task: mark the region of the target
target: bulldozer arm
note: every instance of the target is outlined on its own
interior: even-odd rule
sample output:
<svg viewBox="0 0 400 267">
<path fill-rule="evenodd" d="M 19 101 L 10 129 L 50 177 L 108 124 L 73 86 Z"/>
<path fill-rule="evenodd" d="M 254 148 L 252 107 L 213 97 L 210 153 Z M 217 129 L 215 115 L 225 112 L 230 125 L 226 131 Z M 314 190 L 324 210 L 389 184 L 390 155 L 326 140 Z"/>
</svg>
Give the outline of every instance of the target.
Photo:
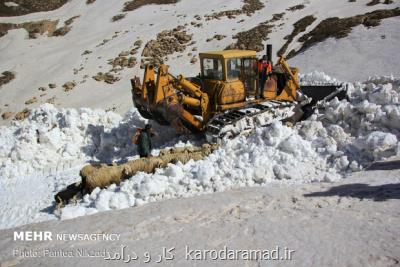
<svg viewBox="0 0 400 267">
<path fill-rule="evenodd" d="M 131 84 L 132 88 L 131 90 L 132 96 L 132 100 L 135 106 L 143 117 L 147 119 L 153 119 L 153 117 L 150 108 L 150 104 L 153 99 L 152 94 L 155 90 L 155 72 L 153 66 L 147 65 L 145 71 L 143 81 L 143 83 L 140 82 L 140 78 L 136 76 L 131 79 Z"/>
<path fill-rule="evenodd" d="M 195 130 L 200 131 L 204 129 L 204 122 L 209 118 L 209 104 L 208 95 L 202 91 L 200 87 L 186 79 L 181 75 L 175 77 L 168 72 L 168 66 L 163 64 L 158 67 L 157 73 L 152 65 L 147 65 L 145 71 L 142 84 L 137 76 L 131 79 L 132 87 L 132 96 L 133 102 L 142 116 L 149 119 L 154 119 L 159 123 L 165 125 L 172 125 L 181 133 L 186 128 L 190 128 L 191 131 Z"/>
</svg>

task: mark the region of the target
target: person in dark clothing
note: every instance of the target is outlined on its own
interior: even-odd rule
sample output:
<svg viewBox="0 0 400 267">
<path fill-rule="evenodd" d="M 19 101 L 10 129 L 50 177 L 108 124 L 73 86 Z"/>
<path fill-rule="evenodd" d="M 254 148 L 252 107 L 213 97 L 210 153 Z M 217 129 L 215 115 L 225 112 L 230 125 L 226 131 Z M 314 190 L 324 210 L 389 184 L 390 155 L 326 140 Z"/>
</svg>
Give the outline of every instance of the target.
<svg viewBox="0 0 400 267">
<path fill-rule="evenodd" d="M 137 149 L 139 154 L 141 158 L 143 157 L 147 157 L 151 156 L 152 146 L 152 141 L 151 139 L 154 135 L 153 131 L 152 133 L 152 128 L 150 124 L 146 124 L 145 128 L 143 129 L 138 129 L 136 133 L 135 132 L 134 140 L 133 142 L 137 145 Z"/>
<path fill-rule="evenodd" d="M 261 93 L 264 89 L 264 88 L 266 81 L 270 76 L 272 72 L 272 63 L 268 61 L 265 55 L 260 59 L 259 58 L 258 65 L 259 83 L 259 89 Z"/>
</svg>

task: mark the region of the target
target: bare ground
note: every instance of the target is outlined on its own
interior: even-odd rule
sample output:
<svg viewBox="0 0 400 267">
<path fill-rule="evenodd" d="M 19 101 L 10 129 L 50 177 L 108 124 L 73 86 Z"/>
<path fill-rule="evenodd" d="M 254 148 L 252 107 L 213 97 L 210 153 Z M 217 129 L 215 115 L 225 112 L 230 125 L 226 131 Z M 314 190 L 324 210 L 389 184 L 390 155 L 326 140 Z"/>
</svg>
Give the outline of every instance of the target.
<svg viewBox="0 0 400 267">
<path fill-rule="evenodd" d="M 14 78 L 15 80 L 15 73 L 14 73 L 10 71 L 5 71 L 1 73 L 0 78 L 0 87 L 1 89 L 2 85 L 6 84 L 13 80 Z"/>
<path fill-rule="evenodd" d="M 33 22 L 28 22 L 19 24 L 5 23 L 0 23 L 0 37 L 1 37 L 7 34 L 9 30 L 24 28 L 29 34 L 29 38 L 36 38 L 37 33 L 38 34 L 42 34 L 46 32 L 48 32 L 48 33 L 50 37 L 55 30 L 56 30 L 56 25 L 57 27 L 58 20 L 54 21 L 48 20 L 41 20 L 43 21 Z"/>
<path fill-rule="evenodd" d="M 178 0 L 133 0 L 125 3 L 124 6 L 123 11 L 132 11 L 137 9 L 143 6 L 150 5 L 155 5 L 170 4 L 174 4 L 180 1 Z"/>
<path fill-rule="evenodd" d="M 157 65 L 164 62 L 165 57 L 176 52 L 183 52 L 187 46 L 191 45 L 192 35 L 188 34 L 187 33 L 184 26 L 179 26 L 171 30 L 165 30 L 157 34 L 157 38 L 155 40 L 151 40 L 147 42 L 142 52 L 142 60 L 141 64 L 142 68 L 146 63 L 151 63 Z"/>
<path fill-rule="evenodd" d="M 272 31 L 274 27 L 273 23 L 282 20 L 285 14 L 286 13 L 278 13 L 272 15 L 272 19 L 266 21 L 261 23 L 254 27 L 246 31 L 240 32 L 233 36 L 233 39 L 236 39 L 236 42 L 228 46 L 226 49 L 246 49 L 258 51 L 262 51 L 264 48 L 263 41 L 269 40 L 268 36 Z"/>
<path fill-rule="evenodd" d="M 296 22 L 297 23 L 293 24 L 294 28 L 291 34 L 284 38 L 288 40 L 286 42 L 282 47 L 277 53 L 278 56 L 284 55 L 289 45 L 298 34 L 305 31 L 307 27 L 313 23 L 316 19 L 314 16 L 310 15 L 305 17 L 304 17 Z"/>
<path fill-rule="evenodd" d="M 8 7 L 1 3 L 0 6 L 0 16 L 8 17 L 11 16 L 18 16 L 37 12 L 48 11 L 54 10 L 59 8 L 70 0 L 43 0 L 37 1 L 39 0 L 13 0 L 13 2 L 19 5 L 16 7 Z M 0 2 L 6 2 L 5 0 Z"/>
<path fill-rule="evenodd" d="M 72 28 L 72 24 L 74 20 L 80 17 L 78 14 L 78 16 L 74 16 L 69 19 L 65 21 L 63 26 L 57 29 L 58 20 L 53 21 L 51 20 L 46 20 L 31 22 L 20 23 L 16 24 L 12 23 L 0 23 L 0 37 L 1 37 L 7 34 L 9 30 L 18 29 L 22 28 L 26 30 L 30 39 L 36 38 L 38 34 L 41 35 L 47 32 L 47 36 L 51 37 L 52 36 L 63 36 L 67 34 Z"/>
<path fill-rule="evenodd" d="M 206 20 L 217 19 L 219 19 L 223 17 L 234 18 L 239 15 L 244 14 L 248 16 L 250 16 L 255 13 L 255 12 L 264 8 L 264 4 L 258 0 L 243 0 L 244 4 L 241 9 L 228 10 L 224 11 L 216 12 L 210 15 L 206 15 Z"/>
</svg>

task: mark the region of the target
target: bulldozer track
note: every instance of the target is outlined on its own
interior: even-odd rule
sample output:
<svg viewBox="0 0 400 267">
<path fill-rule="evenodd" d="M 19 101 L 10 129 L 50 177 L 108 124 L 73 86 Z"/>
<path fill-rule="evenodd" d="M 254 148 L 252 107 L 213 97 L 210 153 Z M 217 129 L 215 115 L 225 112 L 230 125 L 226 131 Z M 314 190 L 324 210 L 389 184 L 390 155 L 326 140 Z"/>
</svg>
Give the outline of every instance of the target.
<svg viewBox="0 0 400 267">
<path fill-rule="evenodd" d="M 206 137 L 209 142 L 215 142 L 226 137 L 232 138 L 247 130 L 251 130 L 257 126 L 264 126 L 276 120 L 281 120 L 289 117 L 293 108 L 297 105 L 297 102 L 279 101 L 270 100 L 262 103 L 256 104 L 240 109 L 230 110 L 215 117 L 210 121 L 207 127 Z"/>
<path fill-rule="evenodd" d="M 232 138 L 239 135 L 244 132 L 254 129 L 256 127 L 261 127 L 266 126 L 277 120 L 283 120 L 288 118 L 294 114 L 293 109 L 299 104 L 298 102 L 280 101 L 271 100 L 261 103 L 252 105 L 245 108 L 230 110 L 216 116 L 208 123 L 206 133 L 207 141 L 212 142 L 217 142 L 226 137 Z M 301 91 L 311 100 L 310 107 L 318 107 L 323 106 L 325 102 L 330 100 L 337 96 L 339 100 L 346 98 L 347 94 L 347 87 L 343 84 L 326 84 L 324 85 L 301 85 Z"/>
</svg>

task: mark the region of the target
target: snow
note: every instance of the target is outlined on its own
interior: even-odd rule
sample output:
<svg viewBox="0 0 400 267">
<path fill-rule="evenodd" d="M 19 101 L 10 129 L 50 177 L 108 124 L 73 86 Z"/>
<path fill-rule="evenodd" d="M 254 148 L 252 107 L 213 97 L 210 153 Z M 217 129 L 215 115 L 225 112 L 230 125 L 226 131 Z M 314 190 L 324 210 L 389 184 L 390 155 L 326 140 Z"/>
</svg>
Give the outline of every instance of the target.
<svg viewBox="0 0 400 267">
<path fill-rule="evenodd" d="M 14 122 L 9 126 L 1 126 L 0 135 L 0 198 L 3 208 L 0 217 L 0 227 L 9 227 L 47 219 L 55 218 L 51 211 L 55 194 L 71 183 L 80 179 L 78 174 L 81 167 L 89 161 L 117 162 L 123 159 L 137 157 L 136 150 L 130 141 L 136 127 L 143 127 L 146 121 L 138 115 L 137 111 L 133 108 L 123 117 L 116 113 L 85 108 L 77 109 L 58 109 L 50 104 L 44 104 L 33 111 L 27 120 L 20 122 Z M 173 144 L 177 142 L 175 138 L 176 133 L 171 129 L 159 126 L 155 128 L 164 133 L 163 137 Z M 155 146 L 165 142 L 156 137 Z M 116 204 L 112 207 L 119 208 L 122 204 Z M 77 213 L 87 209 L 75 209 Z M 113 203 L 122 201 L 113 199 Z M 71 216 L 63 214 L 63 218 Z M 133 205 L 132 201 L 127 204 Z"/>
<path fill-rule="evenodd" d="M 63 213 L 61 218 L 64 219 L 70 219 L 74 218 L 78 216 L 83 216 L 87 214 L 93 214 L 97 212 L 96 210 L 93 210 L 93 212 L 89 212 L 91 211 L 80 206 L 70 206 L 72 207 L 68 207 L 68 209 L 65 209 Z"/>
<path fill-rule="evenodd" d="M 326 74 L 325 72 L 321 71 L 312 71 L 312 72 L 304 74 L 300 73 L 299 76 L 300 84 L 311 85 L 330 84 L 340 84 L 340 80 L 339 82 L 336 78 L 333 78 Z"/>
<path fill-rule="evenodd" d="M 4 2 L 4 5 L 7 7 L 18 7 L 19 5 L 17 3 L 13 2 Z"/>
<path fill-rule="evenodd" d="M 302 72 L 310 72 L 317 69 L 341 80 L 350 81 L 365 81 L 371 76 L 393 75 L 399 78 L 400 70 L 397 54 L 400 37 L 400 31 L 398 30 L 400 25 L 400 18 L 396 17 L 382 20 L 380 25 L 376 27 L 368 28 L 361 25 L 354 28 L 346 38 L 338 39 L 330 38 L 309 48 L 289 61 L 290 65 L 299 66 Z"/>
<path fill-rule="evenodd" d="M 309 119 L 291 128 L 287 127 L 276 121 L 266 127 L 258 128 L 248 136 L 243 135 L 231 140 L 224 140 L 220 148 L 202 161 L 171 165 L 164 169 L 159 169 L 153 174 L 139 173 L 118 186 L 114 185 L 102 190 L 96 189 L 76 204 L 71 204 L 54 214 L 48 212 L 53 202 L 53 195 L 70 183 L 80 180 L 79 169 L 88 162 L 116 162 L 137 157 L 136 149 L 129 141 L 136 127 L 142 127 L 146 122 L 134 108 L 122 116 L 115 113 L 86 108 L 76 109 L 59 109 L 49 104 L 43 105 L 33 111 L 27 120 L 0 127 L 0 200 L 4 203 L 0 216 L 0 227 L 5 228 L 33 222 L 57 218 L 66 219 L 114 209 L 120 209 L 173 198 L 179 198 L 228 190 L 235 188 L 253 186 L 265 186 L 272 183 L 285 184 L 298 184 L 323 181 L 336 181 L 366 166 L 372 161 L 388 158 L 399 153 L 400 113 L 399 107 L 400 79 L 392 77 L 376 77 L 365 83 L 349 83 L 349 101 L 335 99 L 328 103 L 325 110 L 320 110 Z M 155 139 L 156 148 L 155 155 L 161 147 L 190 145 L 197 142 L 193 137 L 177 136 L 172 128 L 155 125 L 156 131 L 164 133 Z M 334 80 L 325 74 L 313 73 L 303 77 L 320 77 L 317 81 L 321 83 Z M 26 186 L 35 187 L 32 192 Z"/>
<path fill-rule="evenodd" d="M 123 260 L 128 261 L 128 256 L 138 255 L 138 260 L 133 260 L 129 263 L 134 266 L 158 266 L 162 265 L 183 267 L 195 265 L 208 266 L 324 266 L 396 266 L 400 253 L 399 243 L 400 239 L 399 192 L 400 174 L 398 161 L 393 170 L 380 170 L 354 173 L 336 183 L 319 183 L 296 185 L 269 185 L 265 187 L 242 188 L 225 192 L 152 203 L 139 208 L 109 211 L 71 220 L 52 221 L 0 231 L 0 260 L 4 266 L 109 266 L 111 261 L 103 260 L 105 256 L 93 257 L 44 257 L 15 256 L 14 251 L 41 251 L 48 248 L 54 254 L 60 251 L 77 251 L 81 249 L 93 251 L 106 251 L 113 254 L 121 252 L 121 246 L 125 247 L 124 254 L 120 255 L 121 261 L 113 261 L 114 265 L 124 265 Z M 291 261 L 271 260 L 246 261 L 238 260 L 188 260 L 185 253 L 186 247 L 195 250 L 222 250 L 225 245 L 229 249 L 254 249 L 271 250 L 278 246 L 295 250 Z M 35 242 L 13 241 L 13 231 L 49 231 L 53 234 L 94 234 L 98 233 L 120 235 L 120 239 L 112 242 L 101 240 L 49 241 Z M 174 259 L 157 263 L 164 247 L 168 249 L 174 247 Z M 151 255 L 151 261 L 145 264 L 148 259 L 147 255 Z M 83 209 L 77 205 L 76 212 Z"/>
<path fill-rule="evenodd" d="M 272 44 L 276 52 L 285 42 L 284 37 L 292 32 L 293 24 L 299 19 L 308 15 L 314 15 L 317 19 L 304 33 L 308 32 L 322 20 L 328 17 L 342 17 L 351 16 L 379 9 L 390 9 L 400 6 L 398 2 L 388 5 L 367 6 L 365 1 L 345 2 L 333 0 L 320 1 L 314 0 L 306 2 L 304 9 L 293 12 L 285 10 L 295 5 L 304 4 L 302 0 L 280 1 L 262 1 L 266 6 L 251 16 L 241 15 L 233 19 L 224 18 L 209 21 L 201 20 L 203 27 L 199 28 L 190 25 L 196 15 L 204 16 L 215 12 L 240 8 L 243 4 L 241 0 L 222 0 L 206 1 L 189 0 L 181 1 L 174 5 L 150 5 L 131 12 L 127 12 L 125 18 L 116 22 L 111 22 L 112 17 L 121 13 L 123 2 L 117 0 L 97 1 L 89 5 L 80 0 L 72 0 L 57 10 L 30 14 L 16 17 L 1 17 L 0 22 L 7 23 L 21 23 L 46 19 L 59 21 L 58 26 L 62 26 L 63 22 L 74 16 L 81 15 L 72 24 L 72 29 L 66 36 L 57 37 L 40 36 L 36 39 L 28 39 L 24 29 L 12 30 L 0 39 L 0 69 L 16 72 L 16 79 L 2 87 L 0 106 L 9 105 L 7 109 L 16 112 L 23 110 L 25 101 L 35 96 L 40 100 L 32 107 L 38 107 L 49 98 L 56 96 L 56 104 L 62 107 L 116 108 L 118 113 L 123 114 L 132 106 L 130 99 L 130 78 L 135 75 L 142 77 L 144 71 L 139 69 L 139 64 L 134 69 L 125 69 L 118 74 L 122 80 L 113 84 L 98 82 L 90 78 L 100 72 L 106 72 L 111 69 L 106 60 L 116 57 L 120 52 L 132 49 L 135 41 L 139 39 L 144 41 L 136 56 L 139 63 L 143 46 L 161 31 L 188 23 L 187 30 L 193 37 L 198 52 L 223 49 L 234 41 L 231 37 L 239 32 L 253 28 L 261 22 L 271 19 L 273 14 L 285 12 L 284 18 L 276 22 L 267 42 Z M 360 26 L 352 31 L 348 38 L 337 40 L 327 40 L 289 61 L 303 73 L 321 70 L 333 77 L 348 81 L 364 79 L 375 74 L 382 75 L 391 73 L 399 77 L 398 61 L 395 56 L 399 39 L 398 26 L 398 18 L 382 20 L 381 26 L 369 29 Z M 187 54 L 191 51 L 192 47 L 188 47 L 183 53 L 170 55 L 167 63 L 171 66 L 170 71 L 175 75 L 182 73 L 185 77 L 196 76 L 199 71 L 199 64 L 189 64 L 190 58 Z M 45 97 L 41 97 L 37 89 L 50 83 L 57 83 L 57 89 L 47 90 Z M 65 93 L 60 87 L 67 81 L 76 81 L 77 85 L 71 92 Z M 205 41 L 216 34 L 228 35 L 222 40 Z M 288 51 L 299 46 L 295 39 Z M 81 56 L 85 50 L 91 50 L 91 54 Z M 106 39 L 111 40 L 104 45 L 97 46 Z M 75 75 L 73 69 L 84 68 Z M 381 39 L 381 32 L 385 32 L 386 39 Z M 117 37 L 112 38 L 117 31 Z M 374 63 L 369 61 L 374 57 Z"/>
</svg>

